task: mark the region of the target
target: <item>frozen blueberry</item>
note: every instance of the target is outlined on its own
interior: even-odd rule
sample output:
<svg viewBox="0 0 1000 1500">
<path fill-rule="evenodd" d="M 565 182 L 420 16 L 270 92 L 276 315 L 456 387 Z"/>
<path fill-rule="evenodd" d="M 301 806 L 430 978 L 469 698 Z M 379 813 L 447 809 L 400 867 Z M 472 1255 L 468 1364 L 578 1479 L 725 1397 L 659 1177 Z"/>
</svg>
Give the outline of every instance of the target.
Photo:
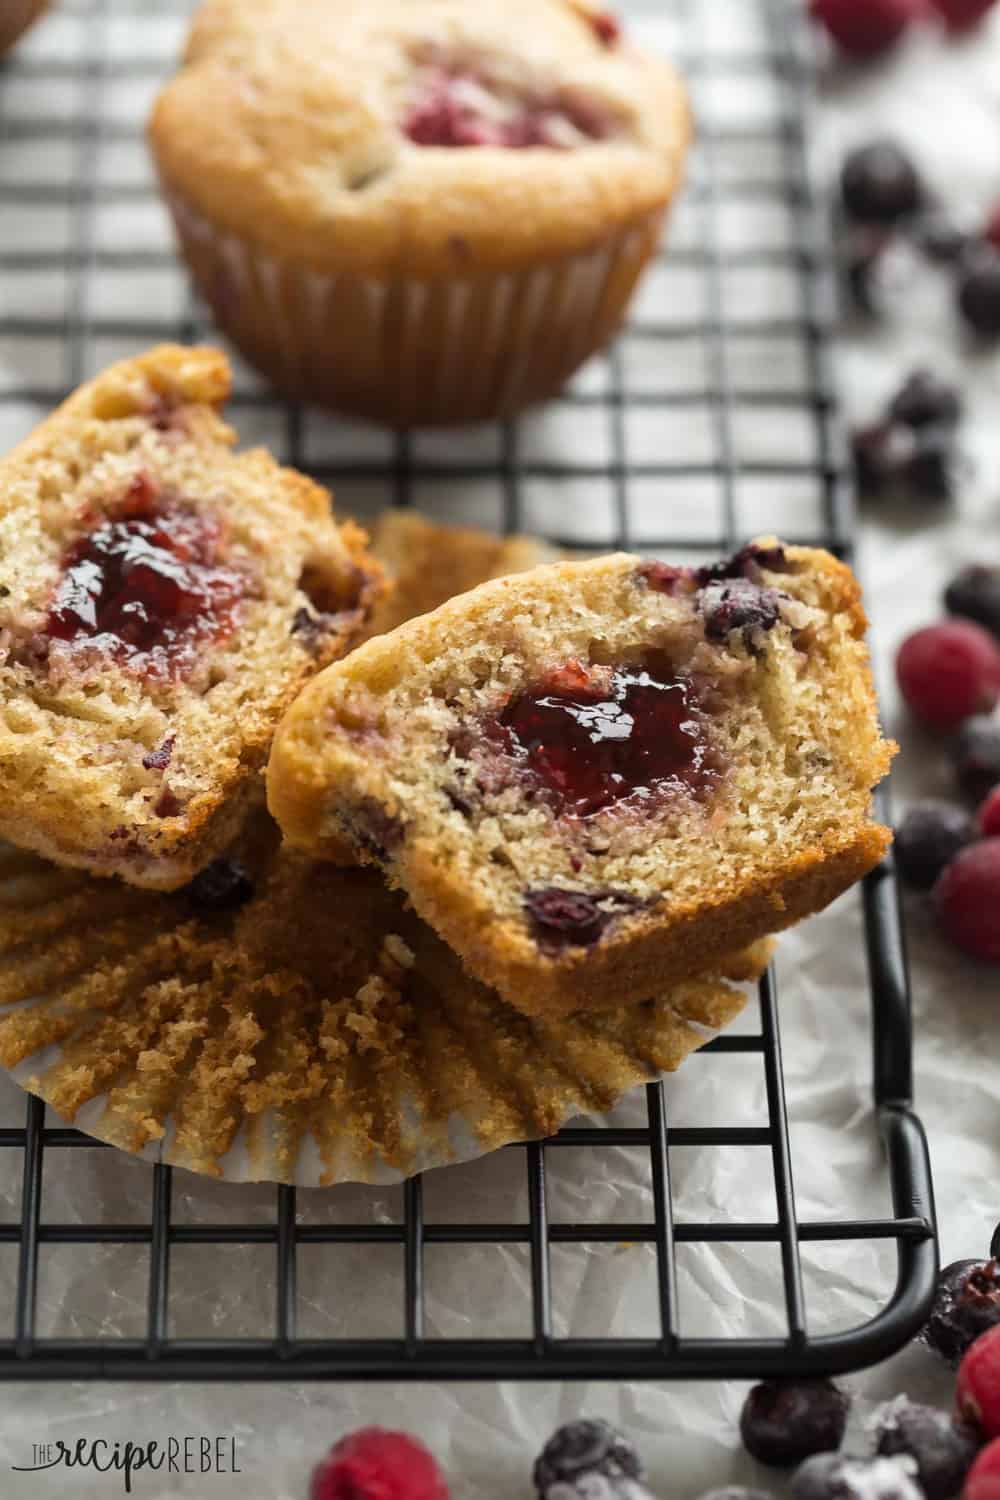
<svg viewBox="0 0 1000 1500">
<path fill-rule="evenodd" d="M 560 1427 L 549 1439 L 534 1465 L 533 1478 L 538 1495 L 545 1498 L 558 1484 L 585 1497 L 588 1490 L 586 1479 L 596 1475 L 610 1481 L 642 1481 L 643 1465 L 638 1453 L 622 1434 L 602 1419 L 584 1419 Z"/>
<path fill-rule="evenodd" d="M 960 787 L 965 794 L 977 804 L 982 802 L 1000 781 L 1000 721 L 987 714 L 978 714 L 967 719 L 952 742 L 951 750 Z"/>
<path fill-rule="evenodd" d="M 958 304 L 960 312 L 972 331 L 984 339 L 1000 338 L 1000 252 L 988 246 L 981 246 L 965 257 L 958 284 Z"/>
<path fill-rule="evenodd" d="M 762 1463 L 778 1467 L 793 1467 L 809 1456 L 838 1448 L 843 1437 L 850 1404 L 849 1397 L 829 1380 L 795 1382 L 768 1381 L 753 1387 L 746 1399 L 740 1417 L 741 1438 L 748 1452 Z"/>
<path fill-rule="evenodd" d="M 910 375 L 891 402 L 888 417 L 915 430 L 939 425 L 945 427 L 958 425 L 962 414 L 961 395 L 955 386 L 923 368 Z"/>
<path fill-rule="evenodd" d="M 186 894 L 189 902 L 198 913 L 217 913 L 235 910 L 247 903 L 254 894 L 254 881 L 245 867 L 239 860 L 222 858 L 216 860 L 199 873 L 186 888 Z"/>
<path fill-rule="evenodd" d="M 915 214 L 923 204 L 923 190 L 919 175 L 910 157 L 892 140 L 880 140 L 850 152 L 844 163 L 841 175 L 841 189 L 844 208 L 852 219 L 865 224 L 892 225 Z"/>
<path fill-rule="evenodd" d="M 950 425 L 937 424 L 920 428 L 916 433 L 912 450 L 899 468 L 900 485 L 908 495 L 919 500 L 942 503 L 955 499 L 961 465 L 953 429 Z"/>
<path fill-rule="evenodd" d="M 981 1334 L 1000 1323 L 1000 1269 L 996 1260 L 982 1261 L 966 1259 L 952 1263 L 940 1271 L 936 1296 L 930 1317 L 921 1335 L 924 1341 L 952 1367 L 956 1368 L 968 1347 Z"/>
<path fill-rule="evenodd" d="M 540 942 L 550 946 L 571 946 L 590 947 L 598 941 L 604 929 L 614 916 L 634 909 L 637 903 L 628 893 L 608 890 L 589 893 L 554 886 L 529 890 L 525 896 L 525 907 Z M 602 909 L 601 902 L 613 905 L 613 910 Z"/>
<path fill-rule="evenodd" d="M 913 1402 L 903 1394 L 877 1411 L 871 1425 L 875 1439 L 876 1451 L 883 1456 L 909 1455 L 916 1461 L 919 1482 L 928 1500 L 949 1500 L 959 1493 L 980 1445 L 978 1434 L 969 1428 L 955 1423 L 949 1414 L 928 1406 Z"/>
<path fill-rule="evenodd" d="M 762 647 L 762 636 L 776 625 L 780 617 L 780 596 L 775 590 L 763 588 L 747 579 L 736 578 L 726 582 L 711 582 L 702 589 L 698 602 L 704 618 L 706 638 L 717 643 L 727 643 L 731 632 L 740 630 L 746 650 L 758 655 Z"/>
<path fill-rule="evenodd" d="M 896 831 L 894 849 L 900 876 L 907 885 L 920 890 L 929 890 L 945 867 L 974 836 L 974 823 L 964 809 L 943 801 L 929 799 L 916 804 L 908 810 Z"/>
<path fill-rule="evenodd" d="M 944 597 L 945 605 L 949 613 L 973 620 L 1000 638 L 1000 566 L 973 564 L 960 571 L 947 587 Z"/>
<path fill-rule="evenodd" d="M 839 258 L 843 279 L 852 309 L 868 318 L 878 318 L 883 311 L 884 290 L 880 273 L 884 255 L 893 237 L 888 231 L 867 225 L 853 225 L 840 241 Z"/>
<path fill-rule="evenodd" d="M 915 1477 L 917 1465 L 909 1456 L 867 1458 L 835 1453 L 820 1453 L 806 1460 L 796 1471 L 791 1480 L 790 1491 L 791 1500 L 923 1500 L 923 1496 Z"/>
</svg>

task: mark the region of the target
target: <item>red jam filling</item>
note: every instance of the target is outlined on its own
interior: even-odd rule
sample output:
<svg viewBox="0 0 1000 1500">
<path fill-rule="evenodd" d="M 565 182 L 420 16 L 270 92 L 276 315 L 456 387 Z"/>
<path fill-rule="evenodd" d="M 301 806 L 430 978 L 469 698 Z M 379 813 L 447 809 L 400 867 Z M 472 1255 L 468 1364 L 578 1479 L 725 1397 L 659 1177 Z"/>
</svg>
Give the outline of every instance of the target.
<svg viewBox="0 0 1000 1500">
<path fill-rule="evenodd" d="M 415 145 L 443 147 L 477 147 L 488 146 L 519 149 L 542 146 L 564 150 L 608 137 L 612 132 L 610 119 L 597 105 L 568 94 L 549 97 L 538 95 L 519 95 L 494 84 L 476 72 L 436 65 L 423 70 L 421 85 L 402 122 L 402 130 Z"/>
<path fill-rule="evenodd" d="M 644 666 L 616 668 L 607 688 L 588 687 L 585 675 L 579 687 L 567 682 L 561 672 L 552 692 L 526 693 L 514 698 L 500 714 L 497 725 L 505 750 L 542 789 L 557 812 L 583 818 L 622 804 L 640 806 L 676 793 L 703 797 L 719 780 L 719 767 L 708 738 L 705 718 L 692 683 L 674 676 L 667 665 L 651 662 Z"/>
<path fill-rule="evenodd" d="M 130 669 L 152 677 L 179 677 L 191 668 L 197 644 L 227 635 L 233 627 L 235 609 L 246 590 L 246 578 L 219 563 L 220 531 L 217 522 L 186 508 L 178 499 L 158 494 L 147 480 L 135 480 L 118 513 L 72 544 L 63 561 L 63 574 L 48 615 L 47 636 L 80 649 L 99 650 Z"/>
</svg>

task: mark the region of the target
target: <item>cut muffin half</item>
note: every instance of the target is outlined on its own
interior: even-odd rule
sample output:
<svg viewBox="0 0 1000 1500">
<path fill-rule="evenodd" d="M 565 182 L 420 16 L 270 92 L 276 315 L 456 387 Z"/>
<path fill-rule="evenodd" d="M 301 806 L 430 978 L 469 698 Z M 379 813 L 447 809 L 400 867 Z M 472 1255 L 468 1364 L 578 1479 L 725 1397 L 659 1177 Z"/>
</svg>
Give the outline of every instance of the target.
<svg viewBox="0 0 1000 1500">
<path fill-rule="evenodd" d="M 489 583 L 365 645 L 310 684 L 279 727 L 268 774 L 269 803 L 290 842 L 315 854 L 376 862 L 475 974 L 528 1014 L 561 1013 L 640 1000 L 824 906 L 879 860 L 891 836 L 871 818 L 871 790 L 888 769 L 893 748 L 879 735 L 858 585 L 849 570 L 826 553 L 764 539 L 713 568 L 680 569 L 622 554 L 582 563 L 557 563 Z"/>
<path fill-rule="evenodd" d="M 0 464 L 0 835 L 55 861 L 154 888 L 172 889 L 186 882 L 230 841 L 254 793 L 275 726 L 301 685 L 356 640 L 380 591 L 380 568 L 366 553 L 364 532 L 333 522 L 328 493 L 259 450 L 233 455 L 234 434 L 217 414 L 231 384 L 225 357 L 214 350 L 165 346 L 108 370 L 78 391 Z"/>
</svg>

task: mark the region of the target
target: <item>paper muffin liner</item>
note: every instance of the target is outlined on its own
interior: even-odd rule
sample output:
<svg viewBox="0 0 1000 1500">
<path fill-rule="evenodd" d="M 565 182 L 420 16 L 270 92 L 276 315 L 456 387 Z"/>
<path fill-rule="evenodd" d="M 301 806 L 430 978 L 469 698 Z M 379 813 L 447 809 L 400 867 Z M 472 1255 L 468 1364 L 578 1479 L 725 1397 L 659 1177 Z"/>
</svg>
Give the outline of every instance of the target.
<svg viewBox="0 0 1000 1500">
<path fill-rule="evenodd" d="M 693 980 L 642 1006 L 548 1022 L 530 1021 L 466 975 L 450 950 L 373 873 L 325 866 L 282 851 L 275 828 L 261 811 L 233 853 L 254 882 L 252 899 L 232 912 L 214 910 L 190 890 L 172 895 L 141 891 L 56 868 L 26 853 L 0 848 L 0 1063 L 67 1122 L 126 1151 L 231 1181 L 266 1180 L 313 1186 L 352 1181 L 386 1184 L 435 1166 L 464 1161 L 512 1142 L 548 1136 L 574 1114 L 607 1110 L 630 1089 L 673 1069 L 742 1010 L 744 994 L 719 980 Z"/>
<path fill-rule="evenodd" d="M 0 7 L 0 56 L 13 45 L 30 25 L 38 18 L 48 6 L 50 0 L 4 0 Z"/>
<path fill-rule="evenodd" d="M 184 257 L 219 326 L 238 348 L 279 387 L 292 394 L 393 426 L 455 425 L 501 418 L 554 395 L 585 360 L 606 344 L 623 319 L 639 277 L 658 246 L 665 209 L 643 215 L 586 252 L 550 260 L 520 271 L 432 280 L 321 273 L 268 255 L 246 240 L 217 228 L 173 188 L 165 189 Z"/>
</svg>

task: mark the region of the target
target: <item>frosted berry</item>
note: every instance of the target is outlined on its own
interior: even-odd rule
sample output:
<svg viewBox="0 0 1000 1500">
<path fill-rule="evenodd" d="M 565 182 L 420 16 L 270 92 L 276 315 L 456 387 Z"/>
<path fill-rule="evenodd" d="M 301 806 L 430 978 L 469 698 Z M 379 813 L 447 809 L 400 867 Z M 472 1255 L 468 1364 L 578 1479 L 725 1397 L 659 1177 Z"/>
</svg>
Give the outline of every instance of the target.
<svg viewBox="0 0 1000 1500">
<path fill-rule="evenodd" d="M 983 1261 L 966 1259 L 951 1263 L 939 1272 L 937 1292 L 930 1317 L 920 1336 L 949 1366 L 956 1367 L 970 1345 L 983 1333 L 1000 1323 L 1000 1271 L 996 1260 Z"/>
<path fill-rule="evenodd" d="M 994 1327 L 979 1336 L 968 1349 L 959 1367 L 956 1388 L 956 1414 L 959 1419 L 976 1427 L 985 1439 L 1000 1437 L 1000 1327 Z"/>
<path fill-rule="evenodd" d="M 837 1453 L 820 1453 L 806 1460 L 796 1471 L 791 1480 L 790 1492 L 791 1500 L 924 1500 L 916 1479 L 916 1462 L 908 1456 L 866 1458 Z"/>
<path fill-rule="evenodd" d="M 843 1437 L 850 1404 L 848 1396 L 829 1380 L 795 1382 L 768 1381 L 754 1387 L 747 1397 L 741 1412 L 740 1431 L 745 1448 L 758 1461 L 775 1467 L 792 1467 L 813 1454 L 837 1449 Z"/>
<path fill-rule="evenodd" d="M 582 1499 L 595 1488 L 586 1484 L 587 1479 L 597 1475 L 609 1483 L 599 1488 L 614 1494 L 619 1488 L 623 1494 L 628 1493 L 629 1481 L 640 1482 L 644 1473 L 642 1461 L 636 1450 L 622 1434 L 602 1419 L 584 1419 L 560 1427 L 549 1439 L 534 1465 L 533 1479 L 537 1492 L 544 1499 L 560 1485 L 560 1500 L 565 1500 L 567 1492 L 576 1490 Z"/>
<path fill-rule="evenodd" d="M 929 0 L 934 8 L 941 14 L 950 30 L 961 31 L 973 26 L 985 17 L 997 0 Z"/>
<path fill-rule="evenodd" d="M 973 620 L 991 632 L 1000 640 L 1000 566 L 992 566 L 985 564 L 972 564 L 961 570 L 947 587 L 944 597 L 945 605 L 949 613 Z"/>
<path fill-rule="evenodd" d="M 972 845 L 962 851 L 945 870 L 934 888 L 933 899 L 939 924 L 950 941 L 974 958 L 987 963 L 1000 963 L 1000 838 L 991 838 Z M 988 1436 L 1000 1436 L 1000 1352 L 997 1361 L 997 1427 Z"/>
<path fill-rule="evenodd" d="M 841 190 L 844 207 L 849 217 L 866 224 L 892 225 L 913 215 L 919 210 L 923 201 L 923 189 L 917 169 L 908 155 L 892 140 L 881 140 L 854 150 L 845 160 L 841 175 Z"/>
<path fill-rule="evenodd" d="M 950 620 L 921 629 L 908 637 L 900 647 L 896 665 L 900 689 L 909 707 L 918 718 L 933 728 L 945 731 L 954 730 L 970 716 L 992 710 L 1000 698 L 1000 648 L 987 631 L 969 621 Z"/>
<path fill-rule="evenodd" d="M 878 56 L 889 50 L 901 37 L 918 10 L 916 0 L 811 0 L 811 14 L 823 25 L 840 48 L 851 57 L 862 60 Z"/>
<path fill-rule="evenodd" d="M 916 889 L 929 890 L 952 859 L 973 839 L 975 830 L 971 819 L 964 809 L 943 801 L 929 799 L 911 806 L 896 831 L 894 850 L 900 876 L 906 884 Z"/>
<path fill-rule="evenodd" d="M 987 715 L 976 715 L 963 724 L 950 747 L 960 789 L 975 804 L 983 802 L 996 785 L 1000 784 L 1000 722 Z"/>
<path fill-rule="evenodd" d="M 985 838 L 1000 838 L 1000 785 L 997 785 L 986 799 L 979 811 L 977 818 L 977 824 L 980 835 Z"/>
<path fill-rule="evenodd" d="M 1000 251 L 986 244 L 966 257 L 958 282 L 958 304 L 960 313 L 972 331 L 985 340 L 1000 337 Z"/>
<path fill-rule="evenodd" d="M 932 1407 L 913 1402 L 903 1394 L 877 1412 L 873 1424 L 877 1452 L 884 1456 L 910 1455 L 917 1463 L 917 1477 L 927 1500 L 949 1500 L 960 1492 L 967 1473 L 979 1449 L 979 1436 L 970 1428 L 954 1423 L 948 1414 Z"/>
<path fill-rule="evenodd" d="M 965 1486 L 962 1493 L 962 1500 L 1000 1500 L 1000 1438 L 992 1441 L 982 1448 L 967 1477 Z"/>
<path fill-rule="evenodd" d="M 342 1439 L 313 1473 L 309 1500 L 449 1500 L 448 1486 L 434 1458 L 422 1444 L 404 1433 L 372 1427 L 362 1429 Z"/>
<path fill-rule="evenodd" d="M 955 385 L 921 368 L 909 376 L 890 404 L 889 415 L 892 420 L 916 429 L 939 425 L 948 426 L 957 425 L 962 415 L 962 398 Z"/>
</svg>

